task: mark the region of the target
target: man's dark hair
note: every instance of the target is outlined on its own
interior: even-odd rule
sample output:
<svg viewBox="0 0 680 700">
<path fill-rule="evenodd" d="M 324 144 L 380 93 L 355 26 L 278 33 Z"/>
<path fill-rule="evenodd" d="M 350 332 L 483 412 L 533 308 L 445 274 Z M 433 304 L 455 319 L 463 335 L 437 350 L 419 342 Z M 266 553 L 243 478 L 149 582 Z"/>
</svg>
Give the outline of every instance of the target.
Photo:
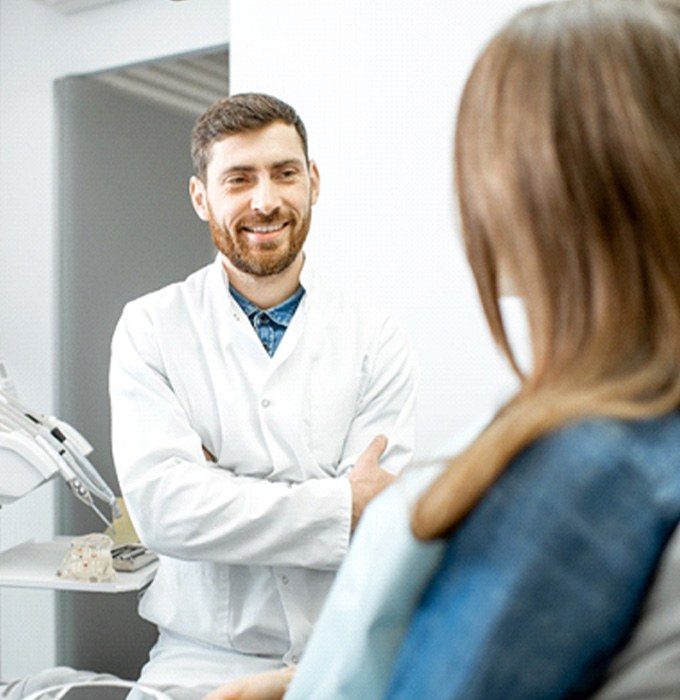
<svg viewBox="0 0 680 700">
<path fill-rule="evenodd" d="M 305 159 L 308 161 L 308 149 L 306 129 L 300 117 L 292 107 L 277 98 L 261 93 L 244 93 L 223 98 L 211 106 L 197 121 L 192 131 L 191 152 L 195 175 L 204 182 L 212 144 L 227 136 L 260 129 L 278 121 L 294 127 L 301 139 Z"/>
</svg>

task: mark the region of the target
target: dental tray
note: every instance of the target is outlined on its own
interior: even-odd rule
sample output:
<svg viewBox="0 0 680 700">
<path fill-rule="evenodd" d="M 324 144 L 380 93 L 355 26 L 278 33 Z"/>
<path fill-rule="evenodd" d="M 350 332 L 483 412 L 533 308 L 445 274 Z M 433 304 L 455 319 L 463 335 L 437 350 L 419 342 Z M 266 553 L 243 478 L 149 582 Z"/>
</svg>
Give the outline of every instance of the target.
<svg viewBox="0 0 680 700">
<path fill-rule="evenodd" d="M 27 541 L 0 553 L 0 586 L 93 592 L 118 593 L 140 590 L 150 583 L 154 576 L 157 568 L 156 560 L 134 571 L 116 571 L 116 580 L 108 582 L 94 583 L 61 579 L 55 574 L 68 548 L 72 537 L 58 537 L 53 540 L 44 542 Z"/>
</svg>

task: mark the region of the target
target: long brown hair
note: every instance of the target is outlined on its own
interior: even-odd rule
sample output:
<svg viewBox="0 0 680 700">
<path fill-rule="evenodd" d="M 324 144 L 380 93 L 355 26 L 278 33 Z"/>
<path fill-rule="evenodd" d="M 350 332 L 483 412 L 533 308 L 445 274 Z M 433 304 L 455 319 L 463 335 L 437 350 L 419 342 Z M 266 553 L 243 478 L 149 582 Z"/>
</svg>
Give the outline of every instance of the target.
<svg viewBox="0 0 680 700">
<path fill-rule="evenodd" d="M 680 4 L 674 0 L 564 0 L 522 10 L 494 37 L 478 59 L 462 94 L 455 135 L 455 178 L 466 250 L 491 333 L 519 373 L 507 338 L 498 303 L 501 269 L 526 302 L 534 362 L 519 391 L 470 447 L 454 459 L 416 505 L 412 517 L 413 533 L 424 539 L 446 534 L 469 512 L 516 454 L 541 435 L 585 416 L 642 417 L 662 414 L 680 407 Z"/>
</svg>

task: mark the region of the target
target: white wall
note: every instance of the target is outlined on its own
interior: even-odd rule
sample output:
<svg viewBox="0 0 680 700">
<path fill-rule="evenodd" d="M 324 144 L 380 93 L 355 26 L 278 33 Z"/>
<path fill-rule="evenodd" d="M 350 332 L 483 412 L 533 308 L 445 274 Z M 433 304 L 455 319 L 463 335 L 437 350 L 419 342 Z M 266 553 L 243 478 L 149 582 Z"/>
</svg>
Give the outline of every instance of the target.
<svg viewBox="0 0 680 700">
<path fill-rule="evenodd" d="M 190 0 L 182 3 L 165 0 L 125 0 L 68 16 L 30 0 L 1 0 L 0 5 L 0 261 L 0 354 L 6 361 L 22 400 L 43 412 L 53 412 L 58 365 L 54 308 L 56 283 L 55 122 L 53 80 L 69 75 L 87 73 L 225 44 L 229 37 L 228 0 Z M 1 589 L 0 594 L 0 677 L 11 678 L 54 664 L 54 603 L 52 593 Z M 0 550 L 31 537 L 40 540 L 53 535 L 53 492 L 44 486 L 31 497 L 5 508 L 0 517 Z"/>
<path fill-rule="evenodd" d="M 465 427 L 471 416 L 490 406 L 508 377 L 488 339 L 456 234 L 451 191 L 451 133 L 457 99 L 465 77 L 479 48 L 507 16 L 521 4 L 518 0 L 398 0 L 345 0 L 340 3 L 312 3 L 305 0 L 259 0 L 232 2 L 230 72 L 231 92 L 264 91 L 280 96 L 298 109 L 309 130 L 311 156 L 317 160 L 321 174 L 321 196 L 315 210 L 309 246 L 326 273 L 381 303 L 402 319 L 410 334 L 423 371 L 418 426 L 420 456 L 429 455 L 457 429 Z"/>
</svg>

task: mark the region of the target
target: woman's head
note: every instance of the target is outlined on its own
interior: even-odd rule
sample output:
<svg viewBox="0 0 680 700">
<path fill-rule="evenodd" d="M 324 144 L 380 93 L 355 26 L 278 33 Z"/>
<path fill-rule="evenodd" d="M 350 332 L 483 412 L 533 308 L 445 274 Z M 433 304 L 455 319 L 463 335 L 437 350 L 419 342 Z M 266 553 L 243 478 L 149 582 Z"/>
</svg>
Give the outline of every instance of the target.
<svg viewBox="0 0 680 700">
<path fill-rule="evenodd" d="M 620 369 L 647 357 L 647 345 L 667 341 L 669 314 L 680 323 L 680 30 L 680 4 L 671 0 L 567 0 L 525 9 L 488 44 L 471 73 L 461 101 L 455 141 L 456 181 L 466 247 L 487 315 L 497 340 L 507 349 L 497 307 L 499 270 L 508 275 L 527 305 L 535 354 L 533 381 L 539 382 L 575 368 L 588 375 Z"/>
<path fill-rule="evenodd" d="M 455 175 L 466 249 L 492 333 L 513 362 L 498 306 L 501 274 L 525 300 L 533 349 L 533 366 L 519 392 L 475 442 L 458 457 L 418 502 L 411 520 L 415 534 L 426 539 L 447 532 L 469 511 L 517 453 L 538 437 L 568 422 L 595 415 L 633 418 L 660 414 L 680 407 L 680 64 L 680 0 L 563 0 L 528 8 L 514 17 L 492 40 L 476 62 L 462 95 L 455 136 Z"/>
</svg>

